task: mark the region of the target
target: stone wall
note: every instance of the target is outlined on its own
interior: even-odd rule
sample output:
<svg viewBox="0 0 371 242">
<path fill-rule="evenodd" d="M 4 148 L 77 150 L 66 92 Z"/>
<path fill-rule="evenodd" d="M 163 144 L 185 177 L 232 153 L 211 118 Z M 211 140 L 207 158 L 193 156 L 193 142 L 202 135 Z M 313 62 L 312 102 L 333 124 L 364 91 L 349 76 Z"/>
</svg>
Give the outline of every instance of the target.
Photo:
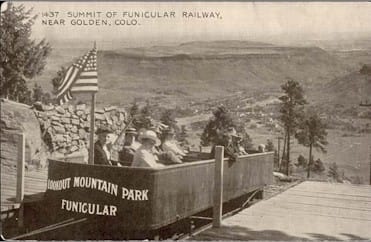
<svg viewBox="0 0 371 242">
<path fill-rule="evenodd" d="M 42 137 L 49 149 L 49 151 L 58 156 L 58 153 L 62 155 L 66 155 L 77 152 L 81 150 L 86 150 L 89 146 L 90 118 L 90 108 L 86 104 L 62 106 L 48 106 L 37 103 L 34 106 L 34 111 L 37 118 L 39 120 L 42 133 Z M 95 124 L 96 128 L 103 126 L 109 127 L 113 130 L 115 134 L 119 134 L 126 126 L 127 116 L 125 109 L 113 106 L 95 109 Z"/>
</svg>

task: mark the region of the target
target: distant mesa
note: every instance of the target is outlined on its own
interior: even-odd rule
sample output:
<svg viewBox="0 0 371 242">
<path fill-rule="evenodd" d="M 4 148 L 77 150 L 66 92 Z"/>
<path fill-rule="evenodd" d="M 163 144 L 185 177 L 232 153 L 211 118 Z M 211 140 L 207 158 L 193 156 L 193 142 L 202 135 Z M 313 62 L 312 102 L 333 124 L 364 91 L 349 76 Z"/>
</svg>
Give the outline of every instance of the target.
<svg viewBox="0 0 371 242">
<path fill-rule="evenodd" d="M 280 90 L 281 83 L 288 77 L 299 81 L 308 88 L 320 87 L 315 91 L 321 92 L 325 90 L 332 96 L 337 96 L 337 89 L 346 92 L 346 81 L 351 81 L 347 75 L 354 75 L 361 80 L 365 76 L 359 72 L 361 66 L 355 67 L 355 59 L 343 58 L 333 53 L 317 47 L 299 47 L 272 45 L 268 43 L 249 41 L 226 40 L 224 41 L 195 41 L 177 45 L 159 46 L 151 46 L 131 48 L 124 47 L 120 48 L 103 49 L 98 52 L 99 90 L 97 98 L 98 102 L 104 105 L 114 105 L 129 104 L 136 98 L 143 99 L 154 98 L 155 93 L 163 93 L 157 101 L 165 105 L 172 104 L 182 105 L 186 102 L 220 98 L 234 92 L 243 91 L 251 94 L 268 90 Z M 37 79 L 37 83 L 45 87 L 51 86 L 50 80 L 54 77 L 61 65 L 66 66 L 71 62 L 71 58 L 80 53 L 75 49 L 68 49 L 65 45 L 62 49 L 54 47 L 46 68 L 43 74 Z M 350 99 L 343 98 L 343 101 L 354 100 L 354 95 L 358 95 L 356 91 L 353 91 Z M 184 93 L 181 97 L 175 93 Z M 87 47 L 81 49 L 82 54 Z M 357 106 L 361 100 L 357 99 Z"/>
</svg>

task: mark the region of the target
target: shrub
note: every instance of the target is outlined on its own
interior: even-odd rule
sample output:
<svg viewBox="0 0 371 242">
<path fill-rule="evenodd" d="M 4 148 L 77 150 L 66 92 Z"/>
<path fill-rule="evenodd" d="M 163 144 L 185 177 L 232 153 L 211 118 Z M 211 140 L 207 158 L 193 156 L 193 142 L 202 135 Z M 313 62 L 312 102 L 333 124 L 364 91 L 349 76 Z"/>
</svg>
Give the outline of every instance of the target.
<svg viewBox="0 0 371 242">
<path fill-rule="evenodd" d="M 268 139 L 267 138 L 266 151 L 270 152 L 275 150 L 274 144 L 273 144 L 272 140 Z"/>
<path fill-rule="evenodd" d="M 313 163 L 311 169 L 313 172 L 322 173 L 324 170 L 325 172 L 325 167 L 322 161 L 318 158 L 317 160 L 313 161 Z"/>
<path fill-rule="evenodd" d="M 334 162 L 331 164 L 330 164 L 328 172 L 328 176 L 333 179 L 339 182 L 340 180 L 340 176 L 337 164 Z"/>
<path fill-rule="evenodd" d="M 224 106 L 220 106 L 213 112 L 213 116 L 209 121 L 204 128 L 201 138 L 201 145 L 206 146 L 212 144 L 219 144 L 222 139 L 222 135 L 223 131 L 228 129 L 230 127 L 236 127 L 236 125 L 233 120 L 231 116 L 231 114 Z"/>
<path fill-rule="evenodd" d="M 302 155 L 301 154 L 298 156 L 297 163 L 294 164 L 298 167 L 301 167 L 306 168 L 308 164 L 308 162 L 306 158 Z"/>
</svg>

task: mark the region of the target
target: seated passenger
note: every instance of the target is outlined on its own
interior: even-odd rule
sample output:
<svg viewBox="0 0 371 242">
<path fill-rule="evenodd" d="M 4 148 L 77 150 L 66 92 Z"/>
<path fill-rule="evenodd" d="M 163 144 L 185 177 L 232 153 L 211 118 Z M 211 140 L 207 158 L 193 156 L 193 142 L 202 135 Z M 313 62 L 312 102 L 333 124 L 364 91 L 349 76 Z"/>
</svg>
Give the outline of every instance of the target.
<svg viewBox="0 0 371 242">
<path fill-rule="evenodd" d="M 221 138 L 218 143 L 214 145 L 212 149 L 210 154 L 210 158 L 215 158 L 215 146 L 219 145 L 224 146 L 224 153 L 225 157 L 229 157 L 231 161 L 235 161 L 238 156 L 241 155 L 247 154 L 247 152 L 241 149 L 243 149 L 239 144 L 241 137 L 237 135 L 235 128 L 231 127 L 223 134 L 222 134 Z"/>
<path fill-rule="evenodd" d="M 111 141 L 109 138 L 109 134 L 113 132 L 107 128 L 105 127 L 101 127 L 97 129 L 96 133 L 98 137 L 98 139 L 95 144 L 94 147 L 94 164 L 108 165 L 112 165 L 112 162 L 110 161 L 111 155 Z"/>
<path fill-rule="evenodd" d="M 242 138 L 240 136 L 236 135 L 232 135 L 232 142 L 234 147 L 236 147 L 236 152 L 238 152 L 238 155 L 246 155 L 248 154 L 244 148 L 241 144 Z"/>
<path fill-rule="evenodd" d="M 180 148 L 179 147 L 177 144 L 175 138 L 174 140 L 175 133 L 173 129 L 168 129 L 164 131 L 164 140 L 162 144 L 162 148 L 164 152 L 171 152 L 176 155 L 179 159 L 182 159 L 186 154 L 186 152 Z"/>
<path fill-rule="evenodd" d="M 119 159 L 120 161 L 131 162 L 133 161 L 133 158 L 136 151 L 141 145 L 140 143 L 136 141 L 136 137 L 137 133 L 135 128 L 128 128 L 125 133 L 125 135 L 123 147 L 121 151 L 119 153 Z"/>
<path fill-rule="evenodd" d="M 160 145 L 160 141 L 157 137 L 156 133 L 154 131 L 148 130 L 140 134 L 138 138 L 142 145 L 138 148 L 134 155 L 133 162 L 131 166 L 134 167 L 149 167 L 156 168 L 163 167 L 164 165 L 160 163 L 158 163 L 159 160 L 154 148 L 155 148 L 155 145 Z"/>
</svg>

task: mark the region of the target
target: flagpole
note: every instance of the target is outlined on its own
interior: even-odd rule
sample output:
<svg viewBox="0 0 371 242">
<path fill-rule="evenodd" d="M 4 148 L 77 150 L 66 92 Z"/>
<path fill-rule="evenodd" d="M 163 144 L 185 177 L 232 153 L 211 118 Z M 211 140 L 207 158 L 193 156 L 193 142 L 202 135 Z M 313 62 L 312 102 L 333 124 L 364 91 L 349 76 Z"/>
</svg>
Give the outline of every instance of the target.
<svg viewBox="0 0 371 242">
<path fill-rule="evenodd" d="M 96 96 L 96 92 L 93 92 L 92 95 L 91 102 L 90 121 L 90 130 L 89 155 L 89 159 L 88 163 L 93 165 L 94 163 L 94 142 L 95 124 L 95 114 Z M 94 49 L 96 49 L 96 41 L 94 41 Z"/>
<path fill-rule="evenodd" d="M 89 152 L 89 164 L 94 164 L 94 142 L 95 124 L 95 106 L 96 92 L 92 93 L 90 117 L 90 133 Z"/>
</svg>

